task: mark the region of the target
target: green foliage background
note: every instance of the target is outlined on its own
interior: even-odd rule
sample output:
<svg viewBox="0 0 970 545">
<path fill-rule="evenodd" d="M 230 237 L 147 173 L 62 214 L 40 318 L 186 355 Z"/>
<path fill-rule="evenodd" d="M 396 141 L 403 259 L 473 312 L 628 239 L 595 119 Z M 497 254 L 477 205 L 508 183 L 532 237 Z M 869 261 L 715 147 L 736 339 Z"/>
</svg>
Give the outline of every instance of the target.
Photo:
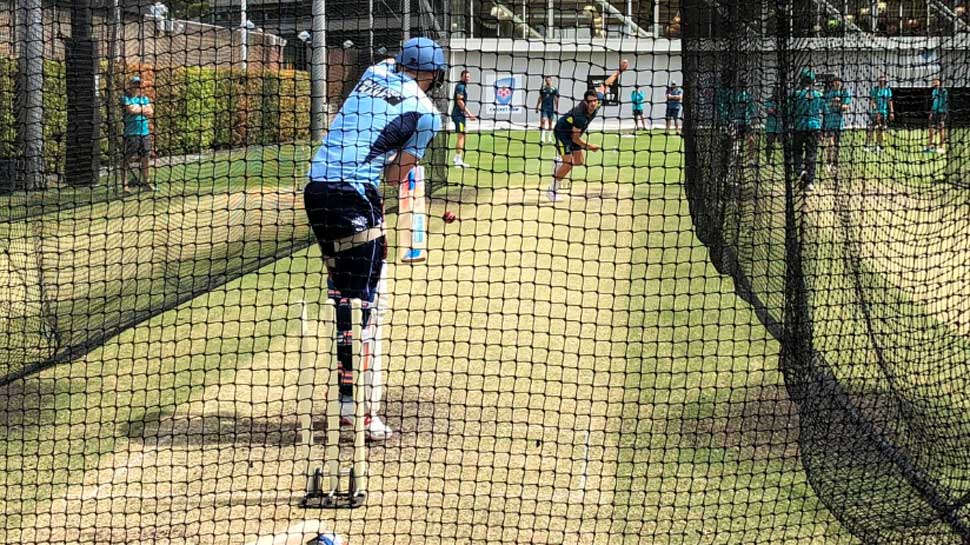
<svg viewBox="0 0 970 545">
<path fill-rule="evenodd" d="M 100 77 L 102 161 L 110 161 L 110 141 L 114 137 L 120 151 L 123 114 L 121 99 L 127 79 L 136 74 L 142 78 L 145 91 L 155 104 L 155 114 L 152 120 L 155 153 L 160 156 L 180 155 L 250 145 L 263 145 L 309 141 L 310 85 L 308 73 L 290 70 L 242 70 L 202 67 L 155 67 L 148 65 L 129 66 L 124 72 L 110 73 L 105 63 Z M 65 68 L 63 61 L 45 61 L 44 124 L 46 171 L 61 172 L 65 153 L 67 121 Z M 16 157 L 17 137 L 15 102 L 17 64 L 14 59 L 0 58 L 0 159 Z M 109 77 L 113 93 L 109 93 Z"/>
</svg>

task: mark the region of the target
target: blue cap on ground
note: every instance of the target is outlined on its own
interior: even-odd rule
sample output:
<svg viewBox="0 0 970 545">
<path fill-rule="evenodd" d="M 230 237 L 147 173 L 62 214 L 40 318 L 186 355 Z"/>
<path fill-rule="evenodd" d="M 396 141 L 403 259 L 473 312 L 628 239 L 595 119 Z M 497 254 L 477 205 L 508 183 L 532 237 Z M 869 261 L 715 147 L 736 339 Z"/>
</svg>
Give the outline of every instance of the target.
<svg viewBox="0 0 970 545">
<path fill-rule="evenodd" d="M 416 71 L 431 72 L 445 71 L 447 67 L 443 49 L 433 40 L 423 37 L 416 37 L 408 40 L 403 44 L 402 49 L 396 58 L 396 63 L 400 66 Z"/>
</svg>

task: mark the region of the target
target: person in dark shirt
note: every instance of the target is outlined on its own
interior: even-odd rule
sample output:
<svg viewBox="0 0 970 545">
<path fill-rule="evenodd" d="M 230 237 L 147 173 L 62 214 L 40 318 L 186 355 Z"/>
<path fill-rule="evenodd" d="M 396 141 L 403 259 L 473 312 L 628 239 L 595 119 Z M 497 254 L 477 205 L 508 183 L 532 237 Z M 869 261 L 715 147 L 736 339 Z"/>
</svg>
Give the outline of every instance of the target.
<svg viewBox="0 0 970 545">
<path fill-rule="evenodd" d="M 680 120 L 683 103 L 684 90 L 676 82 L 671 82 L 666 92 L 666 106 L 665 121 L 666 131 L 669 133 L 672 127 L 676 132 L 680 133 Z"/>
<path fill-rule="evenodd" d="M 475 121 L 476 116 L 469 111 L 467 101 L 468 97 L 467 88 L 467 84 L 471 82 L 471 76 L 469 70 L 464 70 L 461 74 L 461 79 L 457 84 L 454 93 L 454 103 L 451 117 L 455 125 L 455 129 L 457 134 L 455 155 L 453 162 L 455 167 L 462 168 L 467 168 L 472 166 L 464 162 L 463 158 L 466 136 L 466 125 L 467 121 Z"/>
<path fill-rule="evenodd" d="M 558 111 L 559 103 L 559 91 L 553 84 L 553 76 L 546 76 L 544 85 L 539 92 L 539 98 L 536 107 L 536 111 L 540 113 L 540 139 L 541 143 L 546 143 L 547 139 L 547 133 L 549 133 L 550 141 L 554 122 Z"/>
<path fill-rule="evenodd" d="M 547 197 L 554 202 L 561 200 L 558 194 L 559 183 L 568 176 L 573 166 L 580 166 L 586 163 L 584 151 L 598 151 L 600 147 L 587 141 L 582 137 L 595 117 L 605 97 L 606 92 L 629 66 L 629 62 L 624 58 L 617 70 L 595 89 L 587 90 L 582 101 L 557 121 L 554 131 L 558 154 L 552 182 L 547 191 Z"/>
</svg>

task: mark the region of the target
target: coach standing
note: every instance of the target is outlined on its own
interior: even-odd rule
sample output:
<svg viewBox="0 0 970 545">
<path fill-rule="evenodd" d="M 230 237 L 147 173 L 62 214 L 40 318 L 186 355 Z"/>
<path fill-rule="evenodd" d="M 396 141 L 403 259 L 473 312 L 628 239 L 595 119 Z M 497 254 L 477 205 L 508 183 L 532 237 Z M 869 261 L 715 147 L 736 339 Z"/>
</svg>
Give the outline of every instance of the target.
<svg viewBox="0 0 970 545">
<path fill-rule="evenodd" d="M 455 167 L 460 168 L 469 168 L 472 166 L 464 162 L 463 155 L 465 147 L 467 127 L 467 121 L 476 121 L 476 116 L 469 110 L 467 102 L 468 98 L 467 86 L 471 81 L 471 73 L 467 70 L 463 70 L 460 77 L 460 80 L 456 86 L 453 97 L 454 103 L 451 117 L 455 126 L 456 138 L 456 150 L 453 162 Z"/>
<path fill-rule="evenodd" d="M 380 333 L 381 315 L 387 305 L 381 300 L 385 292 L 384 282 L 387 245 L 384 230 L 383 201 L 379 187 L 381 176 L 389 183 L 400 183 L 418 163 L 441 126 L 439 115 L 427 94 L 444 83 L 446 66 L 443 49 L 431 39 L 420 37 L 406 41 L 396 59 L 379 63 L 366 71 L 336 116 L 322 145 L 313 158 L 304 197 L 309 220 L 322 252 L 328 274 L 329 296 L 337 302 L 337 356 L 341 377 L 341 426 L 353 426 L 354 398 L 352 374 L 353 350 L 350 299 L 360 299 L 364 304 L 362 331 L 362 371 L 370 393 L 364 392 L 368 405 L 365 424 L 369 441 L 383 441 L 393 434 L 378 415 L 382 387 Z"/>
<path fill-rule="evenodd" d="M 143 93 L 141 77 L 135 76 L 129 80 L 128 87 L 122 99 L 124 114 L 124 166 L 122 176 L 123 189 L 126 193 L 130 191 L 128 176 L 130 166 L 135 160 L 139 162 L 140 177 L 136 177 L 137 184 L 145 186 L 152 190 L 156 190 L 149 178 L 149 163 L 152 150 L 152 145 L 150 133 L 150 119 L 154 113 L 153 106 L 149 97 Z"/>
</svg>

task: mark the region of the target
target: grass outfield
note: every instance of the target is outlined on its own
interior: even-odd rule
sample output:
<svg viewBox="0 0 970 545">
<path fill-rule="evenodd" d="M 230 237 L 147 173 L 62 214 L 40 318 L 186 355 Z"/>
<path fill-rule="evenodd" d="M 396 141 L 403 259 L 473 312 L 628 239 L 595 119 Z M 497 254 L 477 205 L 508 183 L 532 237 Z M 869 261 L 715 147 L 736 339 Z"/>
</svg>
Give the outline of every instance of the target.
<svg viewBox="0 0 970 545">
<path fill-rule="evenodd" d="M 616 134 L 592 135 L 606 151 L 590 154 L 589 165 L 574 172 L 570 200 L 553 205 L 540 196 L 554 155 L 550 145 L 538 149 L 536 132 L 470 135 L 466 160 L 480 168 L 450 171 L 451 187 L 431 201 L 432 218 L 451 208 L 462 220 L 451 227 L 432 219 L 429 264 L 413 267 L 391 266 L 392 313 L 387 332 L 387 417 L 401 437 L 370 449 L 372 495 L 366 508 L 352 512 L 305 511 L 295 507 L 304 486 L 297 436 L 296 385 L 300 352 L 299 301 L 319 298 L 320 260 L 316 247 L 295 254 L 128 330 L 80 360 L 55 367 L 3 389 L 1 542 L 58 542 L 249 543 L 292 527 L 310 516 L 358 543 L 462 543 L 498 540 L 514 543 L 851 543 L 809 488 L 797 457 L 797 420 L 778 371 L 778 346 L 735 292 L 731 280 L 717 273 L 694 233 L 682 185 L 680 141 L 655 132 L 628 138 Z M 203 180 L 222 166 L 202 164 L 171 172 L 161 191 Z M 254 170 L 227 170 L 225 186 L 276 184 L 276 172 Z M 322 440 L 322 397 L 315 405 L 318 440 Z"/>
</svg>

